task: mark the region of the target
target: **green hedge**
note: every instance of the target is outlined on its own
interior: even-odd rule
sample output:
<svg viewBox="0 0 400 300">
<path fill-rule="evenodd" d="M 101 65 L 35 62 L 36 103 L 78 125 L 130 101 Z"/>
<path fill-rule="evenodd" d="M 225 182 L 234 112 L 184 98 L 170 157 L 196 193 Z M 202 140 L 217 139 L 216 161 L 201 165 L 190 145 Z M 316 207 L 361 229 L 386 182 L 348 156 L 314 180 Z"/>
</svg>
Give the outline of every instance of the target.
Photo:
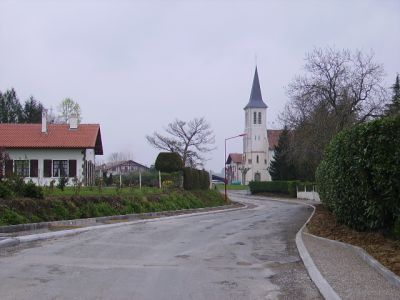
<svg viewBox="0 0 400 300">
<path fill-rule="evenodd" d="M 184 189 L 187 190 L 205 190 L 209 189 L 210 183 L 210 176 L 208 172 L 204 170 L 199 170 L 188 167 L 183 168 L 184 185 Z"/>
<path fill-rule="evenodd" d="M 181 158 L 179 154 L 174 152 L 160 152 L 157 157 L 155 162 L 155 166 L 156 170 L 163 172 L 170 173 L 174 172 L 181 171 L 183 167 L 183 163 Z"/>
<path fill-rule="evenodd" d="M 284 194 L 294 198 L 297 196 L 296 187 L 298 181 L 258 181 L 260 182 L 254 181 L 249 182 L 249 187 L 252 194 L 260 193 L 264 192 L 271 193 Z"/>
<path fill-rule="evenodd" d="M 319 166 L 316 173 L 317 184 L 321 200 L 335 215 L 338 221 L 358 230 L 391 229 L 400 221 L 400 117 L 395 118 L 386 118 L 360 125 L 340 133 L 332 140 L 326 150 L 325 157 Z"/>
</svg>

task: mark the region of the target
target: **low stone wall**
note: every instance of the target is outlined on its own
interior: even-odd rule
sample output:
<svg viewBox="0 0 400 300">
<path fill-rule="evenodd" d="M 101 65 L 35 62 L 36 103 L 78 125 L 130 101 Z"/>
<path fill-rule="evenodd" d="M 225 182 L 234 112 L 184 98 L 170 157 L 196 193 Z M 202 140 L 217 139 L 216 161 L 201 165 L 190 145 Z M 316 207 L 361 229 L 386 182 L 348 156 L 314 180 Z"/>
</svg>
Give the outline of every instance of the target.
<svg viewBox="0 0 400 300">
<path fill-rule="evenodd" d="M 312 191 L 306 192 L 308 191 L 297 191 L 297 198 L 304 199 L 313 200 L 319 202 L 320 202 L 320 198 L 318 192 Z"/>
</svg>

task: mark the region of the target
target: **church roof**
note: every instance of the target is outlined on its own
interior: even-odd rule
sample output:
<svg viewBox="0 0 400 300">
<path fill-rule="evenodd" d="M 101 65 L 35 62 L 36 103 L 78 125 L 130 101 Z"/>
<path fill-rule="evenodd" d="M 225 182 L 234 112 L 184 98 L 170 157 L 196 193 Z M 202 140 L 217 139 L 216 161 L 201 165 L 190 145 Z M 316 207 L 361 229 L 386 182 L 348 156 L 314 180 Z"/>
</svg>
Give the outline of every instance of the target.
<svg viewBox="0 0 400 300">
<path fill-rule="evenodd" d="M 267 106 L 264 102 L 262 98 L 261 91 L 258 74 L 257 67 L 256 67 L 254 76 L 253 81 L 250 98 L 248 103 L 244 108 L 244 109 L 253 108 L 267 108 Z"/>
<path fill-rule="evenodd" d="M 267 132 L 268 142 L 269 146 L 269 150 L 275 150 L 275 147 L 278 145 L 279 137 L 283 130 L 268 129 Z"/>
</svg>

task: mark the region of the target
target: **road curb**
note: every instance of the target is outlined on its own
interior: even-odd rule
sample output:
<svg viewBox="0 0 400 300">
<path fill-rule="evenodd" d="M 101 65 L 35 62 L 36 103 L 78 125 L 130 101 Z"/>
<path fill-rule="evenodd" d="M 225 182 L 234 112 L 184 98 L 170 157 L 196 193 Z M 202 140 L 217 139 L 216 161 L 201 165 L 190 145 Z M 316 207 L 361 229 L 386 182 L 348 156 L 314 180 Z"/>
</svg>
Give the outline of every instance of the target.
<svg viewBox="0 0 400 300">
<path fill-rule="evenodd" d="M 342 242 L 325 238 L 305 232 L 303 233 L 305 234 L 332 244 L 341 245 L 347 248 L 352 249 L 370 266 L 383 276 L 387 280 L 395 287 L 400 288 L 400 277 L 388 269 L 370 255 L 361 247 Z"/>
<path fill-rule="evenodd" d="M 248 208 L 247 205 L 242 204 L 242 207 L 237 207 L 225 209 L 195 212 L 191 213 L 182 214 L 182 211 L 176 211 L 177 215 L 165 216 L 159 216 L 158 218 L 150 219 L 143 219 L 124 222 L 112 224 L 105 224 L 79 228 L 58 231 L 54 232 L 50 232 L 34 234 L 9 238 L 0 241 L 0 249 L 6 247 L 15 246 L 21 243 L 31 242 L 69 236 L 100 229 L 109 228 L 113 228 L 131 225 L 134 224 L 154 222 L 164 220 L 173 219 L 184 218 L 203 215 L 220 213 L 233 211 L 240 210 Z"/>
<path fill-rule="evenodd" d="M 328 300 L 339 300 L 341 299 L 332 287 L 324 277 L 316 266 L 303 241 L 302 237 L 303 231 L 313 216 L 315 212 L 315 206 L 311 204 L 298 201 L 287 200 L 283 199 L 274 198 L 272 199 L 267 199 L 270 201 L 275 201 L 292 204 L 297 204 L 305 206 L 313 207 L 313 212 L 297 233 L 295 239 L 296 245 L 301 258 L 308 273 L 311 279 L 314 283 L 324 298 Z M 253 199 L 257 200 L 255 195 Z"/>
<path fill-rule="evenodd" d="M 315 212 L 315 207 L 310 204 L 302 204 L 312 207 L 313 211 L 311 215 L 297 233 L 295 240 L 297 248 L 305 266 L 312 280 L 315 284 L 325 299 L 330 300 L 336 300 L 341 299 L 332 287 L 324 277 L 316 266 L 303 241 L 302 237 L 303 231 L 313 216 Z"/>
</svg>

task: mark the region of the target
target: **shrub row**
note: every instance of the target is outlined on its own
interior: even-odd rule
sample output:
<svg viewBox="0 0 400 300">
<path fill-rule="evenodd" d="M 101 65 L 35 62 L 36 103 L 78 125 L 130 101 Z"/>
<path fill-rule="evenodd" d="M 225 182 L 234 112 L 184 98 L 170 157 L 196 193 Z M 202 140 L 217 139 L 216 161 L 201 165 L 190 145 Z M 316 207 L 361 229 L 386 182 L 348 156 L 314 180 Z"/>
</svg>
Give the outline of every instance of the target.
<svg viewBox="0 0 400 300">
<path fill-rule="evenodd" d="M 199 170 L 188 167 L 183 168 L 184 188 L 186 190 L 205 190 L 209 189 L 210 185 L 210 176 L 208 172 L 204 170 Z"/>
<path fill-rule="evenodd" d="M 129 196 L 87 196 L 49 197 L 45 199 L 22 198 L 20 199 L 2 199 L 0 202 L 0 225 L 8 225 L 49 221 L 106 216 L 150 212 L 185 209 L 218 206 L 225 204 L 223 196 L 217 191 L 192 191 L 175 190 L 168 193 L 148 193 L 138 190 Z"/>
<path fill-rule="evenodd" d="M 360 125 L 340 133 L 332 140 L 326 150 L 325 157 L 319 166 L 316 173 L 317 184 L 321 199 L 328 209 L 332 211 L 340 222 L 358 230 L 393 229 L 396 223 L 400 228 L 400 117 L 381 119 Z"/>
<path fill-rule="evenodd" d="M 44 195 L 42 187 L 35 185 L 32 181 L 25 183 L 22 177 L 13 176 L 9 178 L 1 181 L 0 182 L 0 198 L 28 197 L 42 199 Z"/>
<path fill-rule="evenodd" d="M 296 190 L 296 186 L 298 182 L 298 181 L 252 181 L 249 183 L 249 187 L 252 194 L 261 193 L 265 192 L 268 193 L 274 193 L 287 195 L 295 198 L 297 195 Z"/>
</svg>

